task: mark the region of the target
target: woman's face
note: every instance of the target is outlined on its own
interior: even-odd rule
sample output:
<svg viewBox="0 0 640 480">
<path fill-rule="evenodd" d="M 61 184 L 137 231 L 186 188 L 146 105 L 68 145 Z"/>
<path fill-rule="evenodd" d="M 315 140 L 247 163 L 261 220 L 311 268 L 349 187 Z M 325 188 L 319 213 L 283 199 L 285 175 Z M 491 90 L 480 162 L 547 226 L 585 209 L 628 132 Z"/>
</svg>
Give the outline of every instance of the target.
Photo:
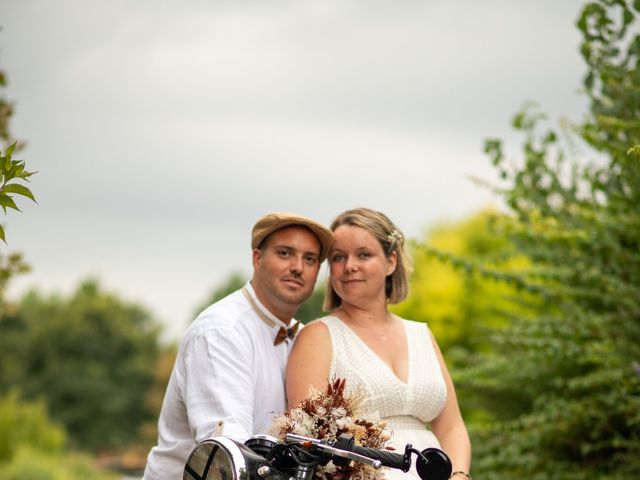
<svg viewBox="0 0 640 480">
<path fill-rule="evenodd" d="M 329 258 L 331 284 L 343 303 L 350 304 L 360 307 L 370 306 L 371 302 L 381 302 L 386 304 L 385 283 L 386 277 L 395 271 L 397 258 L 396 252 L 392 252 L 390 256 L 386 256 L 379 241 L 366 229 L 354 226 L 343 225 L 334 230 L 335 240 Z"/>
</svg>

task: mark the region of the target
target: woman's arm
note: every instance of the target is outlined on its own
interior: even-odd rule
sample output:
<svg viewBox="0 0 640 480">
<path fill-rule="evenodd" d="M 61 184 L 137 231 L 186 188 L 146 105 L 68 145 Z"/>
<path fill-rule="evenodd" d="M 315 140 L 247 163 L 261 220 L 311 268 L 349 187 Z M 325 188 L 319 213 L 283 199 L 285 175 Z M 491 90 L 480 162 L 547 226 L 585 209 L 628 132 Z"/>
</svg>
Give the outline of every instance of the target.
<svg viewBox="0 0 640 480">
<path fill-rule="evenodd" d="M 459 408 L 453 382 L 448 371 L 441 352 L 433 335 L 430 333 L 432 342 L 441 367 L 442 372 L 447 388 L 447 400 L 443 410 L 431 423 L 432 430 L 438 439 L 442 448 L 451 460 L 453 468 L 452 472 L 461 471 L 469 473 L 471 461 L 471 446 L 469 436 Z M 463 475 L 458 475 L 461 479 L 465 480 Z"/>
<path fill-rule="evenodd" d="M 286 378 L 286 389 L 289 409 L 298 405 L 300 401 L 308 397 L 310 387 L 312 386 L 323 391 L 329 379 L 330 364 L 332 355 L 332 348 L 330 336 L 327 326 L 322 321 L 314 321 L 304 327 L 297 336 L 291 353 L 289 357 Z"/>
</svg>

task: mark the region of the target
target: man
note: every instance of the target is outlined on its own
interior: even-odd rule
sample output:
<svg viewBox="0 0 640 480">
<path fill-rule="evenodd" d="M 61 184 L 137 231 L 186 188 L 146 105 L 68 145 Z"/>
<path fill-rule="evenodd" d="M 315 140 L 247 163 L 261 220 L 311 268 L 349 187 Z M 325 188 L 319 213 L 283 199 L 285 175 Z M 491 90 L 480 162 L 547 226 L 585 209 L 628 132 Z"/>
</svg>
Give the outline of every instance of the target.
<svg viewBox="0 0 640 480">
<path fill-rule="evenodd" d="M 187 331 L 181 344 L 165 395 L 158 426 L 158 445 L 150 451 L 144 475 L 144 480 L 173 479 L 181 478 L 186 459 L 197 443 L 207 437 L 223 434 L 242 441 L 252 434 L 267 431 L 273 416 L 286 409 L 284 380 L 287 360 L 298 324 L 290 325 L 293 316 L 299 307 L 312 293 L 321 262 L 327 257 L 334 236 L 329 229 L 308 218 L 290 213 L 276 212 L 261 217 L 252 229 L 252 255 L 254 272 L 251 281 L 244 287 L 210 306 L 199 315 Z"/>
</svg>

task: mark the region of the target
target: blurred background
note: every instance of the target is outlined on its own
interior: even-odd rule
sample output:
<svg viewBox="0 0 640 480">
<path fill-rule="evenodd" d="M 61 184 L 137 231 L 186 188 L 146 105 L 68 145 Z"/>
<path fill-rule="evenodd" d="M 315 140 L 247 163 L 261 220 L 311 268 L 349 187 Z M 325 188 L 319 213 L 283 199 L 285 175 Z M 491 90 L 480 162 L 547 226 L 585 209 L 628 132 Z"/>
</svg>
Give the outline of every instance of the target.
<svg viewBox="0 0 640 480">
<path fill-rule="evenodd" d="M 638 322 L 638 170 L 626 151 L 639 141 L 638 2 L 526 1 L 443 2 L 324 1 L 110 2 L 0 0 L 0 129 L 3 156 L 25 161 L 30 181 L 12 180 L 31 189 L 37 204 L 18 188 L 0 191 L 6 244 L 0 244 L 2 265 L 0 335 L 0 478 L 88 478 L 139 473 L 155 437 L 155 424 L 179 338 L 200 309 L 241 285 L 251 274 L 249 231 L 258 217 L 271 210 L 295 211 L 327 224 L 344 209 L 365 206 L 384 211 L 407 235 L 415 262 L 411 296 L 395 312 L 431 324 L 451 366 L 474 441 L 478 474 L 493 478 L 612 478 L 637 472 L 640 431 L 638 384 L 640 355 L 634 345 Z M 304 321 L 320 316 L 324 270 L 314 295 L 298 314 Z M 626 343 L 620 346 L 612 325 L 625 332 Z M 612 384 L 625 386 L 615 396 L 607 392 Z M 5 160 L 4 182 L 14 174 Z M 585 391 L 599 401 L 584 405 Z M 553 453 L 558 462 L 539 463 Z M 513 350 L 523 352 L 514 365 Z"/>
<path fill-rule="evenodd" d="M 573 26 L 581 1 L 508 2 L 359 2 L 349 1 L 135 2 L 31 1 L 1 3 L 0 61 L 7 78 L 6 96 L 15 106 L 11 132 L 26 143 L 21 155 L 38 174 L 32 179 L 39 205 L 22 204 L 25 215 L 10 215 L 9 245 L 23 251 L 34 269 L 9 287 L 17 295 L 33 285 L 45 291 L 71 292 L 81 278 L 94 277 L 110 290 L 148 306 L 163 323 L 167 339 L 177 339 L 212 286 L 222 283 L 230 271 L 250 272 L 250 229 L 258 217 L 271 210 L 295 211 L 328 223 L 347 207 L 368 206 L 385 212 L 411 237 L 419 237 L 434 221 L 458 219 L 497 200 L 487 190 L 474 185 L 468 177 L 496 178 L 481 149 L 485 136 L 510 136 L 509 119 L 523 101 L 537 100 L 550 115 L 577 118 L 586 111 L 586 99 L 577 94 L 584 71 L 578 51 L 580 34 Z"/>
</svg>

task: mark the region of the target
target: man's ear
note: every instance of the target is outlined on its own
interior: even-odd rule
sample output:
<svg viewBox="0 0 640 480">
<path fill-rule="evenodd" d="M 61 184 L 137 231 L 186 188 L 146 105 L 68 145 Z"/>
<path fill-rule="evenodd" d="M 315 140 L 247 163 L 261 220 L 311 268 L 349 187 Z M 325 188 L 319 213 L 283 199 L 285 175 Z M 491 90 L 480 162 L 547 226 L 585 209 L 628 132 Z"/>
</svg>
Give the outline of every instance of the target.
<svg viewBox="0 0 640 480">
<path fill-rule="evenodd" d="M 255 271 L 258 267 L 262 258 L 263 251 L 258 248 L 254 248 L 252 252 L 252 264 Z"/>
</svg>

